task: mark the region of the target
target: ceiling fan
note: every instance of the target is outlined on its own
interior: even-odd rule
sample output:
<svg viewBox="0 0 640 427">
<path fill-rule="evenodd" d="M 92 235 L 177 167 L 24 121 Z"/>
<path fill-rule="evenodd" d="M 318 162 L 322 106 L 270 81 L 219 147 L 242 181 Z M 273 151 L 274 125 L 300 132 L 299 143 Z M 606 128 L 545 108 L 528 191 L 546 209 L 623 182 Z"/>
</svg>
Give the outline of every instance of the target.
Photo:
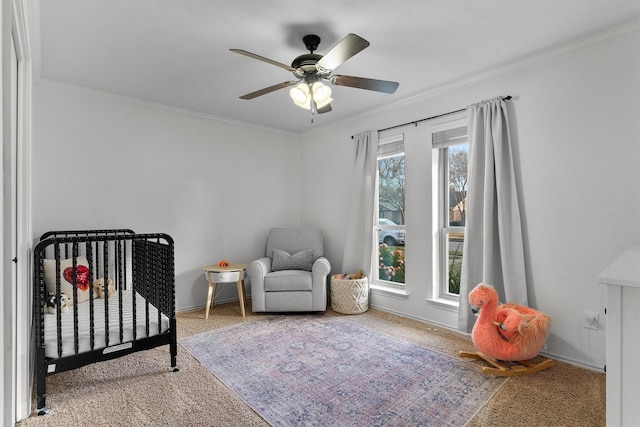
<svg viewBox="0 0 640 427">
<path fill-rule="evenodd" d="M 324 55 L 314 54 L 320 42 L 320 37 L 316 35 L 307 35 L 303 37 L 303 42 L 310 53 L 301 55 L 295 58 L 290 66 L 240 49 L 229 49 L 233 52 L 271 64 L 292 72 L 297 80 L 293 81 L 286 81 L 239 97 L 242 99 L 249 100 L 283 88 L 294 86 L 290 91 L 290 95 L 296 105 L 311 110 L 313 123 L 313 113 L 325 113 L 331 111 L 331 89 L 321 82 L 328 81 L 337 86 L 344 86 L 386 93 L 394 93 L 400 84 L 395 82 L 343 75 L 332 75 L 333 70 L 344 62 L 370 45 L 368 41 L 355 34 L 349 34 Z"/>
</svg>

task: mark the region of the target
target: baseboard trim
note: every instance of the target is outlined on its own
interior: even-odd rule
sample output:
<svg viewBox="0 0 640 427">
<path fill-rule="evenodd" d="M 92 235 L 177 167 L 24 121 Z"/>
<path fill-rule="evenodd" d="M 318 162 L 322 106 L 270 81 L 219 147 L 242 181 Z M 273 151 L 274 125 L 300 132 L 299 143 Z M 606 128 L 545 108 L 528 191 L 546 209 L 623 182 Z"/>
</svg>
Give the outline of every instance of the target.
<svg viewBox="0 0 640 427">
<path fill-rule="evenodd" d="M 206 306 L 206 304 L 196 304 L 196 305 L 185 307 L 181 307 L 176 309 L 176 313 L 185 313 L 198 310 L 204 309 Z M 232 297 L 230 298 L 222 299 L 216 298 L 215 304 L 212 307 L 212 308 L 218 305 L 235 302 L 236 304 L 240 299 L 237 297 Z"/>
<path fill-rule="evenodd" d="M 599 373 L 605 373 L 604 367 L 591 364 L 566 357 L 552 353 L 543 351 L 544 352 L 539 353 L 543 356 L 554 359 L 558 361 L 564 362 L 569 364 L 575 366 Z"/>
<path fill-rule="evenodd" d="M 604 367 L 592 364 L 556 354 L 544 351 L 541 351 L 540 355 L 575 366 L 599 373 L 604 373 Z M 443 328 L 444 329 L 464 335 L 469 336 L 471 335 L 468 333 L 462 332 L 448 325 L 437 322 L 431 320 L 409 315 L 377 306 L 371 305 L 371 307 L 377 310 L 394 315 L 418 321 Z"/>
</svg>

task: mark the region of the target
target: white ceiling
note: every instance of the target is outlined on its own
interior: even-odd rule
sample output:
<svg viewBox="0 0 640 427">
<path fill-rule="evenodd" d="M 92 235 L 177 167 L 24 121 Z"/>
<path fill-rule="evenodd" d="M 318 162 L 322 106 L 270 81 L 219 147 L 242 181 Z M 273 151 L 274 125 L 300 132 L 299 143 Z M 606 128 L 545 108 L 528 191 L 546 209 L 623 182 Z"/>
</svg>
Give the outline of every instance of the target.
<svg viewBox="0 0 640 427">
<path fill-rule="evenodd" d="M 640 18 L 640 0 L 324 0 L 320 1 L 298 0 L 34 0 L 34 11 L 39 20 L 40 39 L 36 49 L 36 67 L 43 77 L 124 95 L 229 119 L 294 132 L 301 132 L 477 74 L 545 49 L 611 28 Z M 310 112 L 293 105 L 286 88 L 251 100 L 240 100 L 238 96 L 294 78 L 290 72 L 272 65 L 230 52 L 229 48 L 240 48 L 288 65 L 296 56 L 307 53 L 301 38 L 307 34 L 318 34 L 322 40 L 317 53 L 323 54 L 349 33 L 356 33 L 372 44 L 336 69 L 336 73 L 400 82 L 399 89 L 393 95 L 345 87 L 333 87 L 333 111 L 317 116 L 314 124 L 310 124 Z"/>
</svg>

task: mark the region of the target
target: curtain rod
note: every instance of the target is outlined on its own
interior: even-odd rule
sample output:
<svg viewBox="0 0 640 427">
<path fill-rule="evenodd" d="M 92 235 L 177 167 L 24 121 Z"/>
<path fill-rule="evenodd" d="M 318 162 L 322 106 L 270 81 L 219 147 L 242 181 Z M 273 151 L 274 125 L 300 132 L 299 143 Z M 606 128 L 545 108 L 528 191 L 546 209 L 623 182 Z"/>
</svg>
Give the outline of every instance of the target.
<svg viewBox="0 0 640 427">
<path fill-rule="evenodd" d="M 409 122 L 381 129 L 376 132 L 381 132 L 409 125 L 416 125 L 421 122 L 431 120 L 442 117 L 462 112 L 466 110 L 466 108 L 461 109 L 445 113 Z M 507 100 L 513 99 L 510 95 L 501 98 Z M 355 136 L 351 136 L 352 140 Z"/>
</svg>

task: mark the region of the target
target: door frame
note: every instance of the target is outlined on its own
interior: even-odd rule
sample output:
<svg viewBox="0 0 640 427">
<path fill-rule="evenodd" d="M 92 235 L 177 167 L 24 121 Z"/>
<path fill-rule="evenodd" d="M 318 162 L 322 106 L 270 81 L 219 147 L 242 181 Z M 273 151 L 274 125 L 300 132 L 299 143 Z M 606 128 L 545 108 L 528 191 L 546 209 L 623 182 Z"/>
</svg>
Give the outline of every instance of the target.
<svg viewBox="0 0 640 427">
<path fill-rule="evenodd" d="M 0 90 L 2 95 L 1 122 L 3 147 L 2 152 L 2 202 L 3 220 L 0 229 L 1 246 L 0 273 L 2 281 L 3 315 L 0 320 L 3 348 L 0 355 L 0 363 L 3 367 L 1 378 L 0 396 L 3 403 L 0 409 L 0 420 L 3 425 L 12 425 L 18 420 L 28 417 L 31 411 L 32 368 L 33 364 L 32 333 L 31 249 L 32 243 L 31 188 L 31 102 L 32 74 L 31 37 L 29 0 L 1 0 L 0 19 L 2 23 L 1 43 L 2 61 Z M 16 143 L 14 156 L 10 147 L 14 136 Z M 17 75 L 12 76 L 13 67 L 17 67 Z"/>
</svg>

